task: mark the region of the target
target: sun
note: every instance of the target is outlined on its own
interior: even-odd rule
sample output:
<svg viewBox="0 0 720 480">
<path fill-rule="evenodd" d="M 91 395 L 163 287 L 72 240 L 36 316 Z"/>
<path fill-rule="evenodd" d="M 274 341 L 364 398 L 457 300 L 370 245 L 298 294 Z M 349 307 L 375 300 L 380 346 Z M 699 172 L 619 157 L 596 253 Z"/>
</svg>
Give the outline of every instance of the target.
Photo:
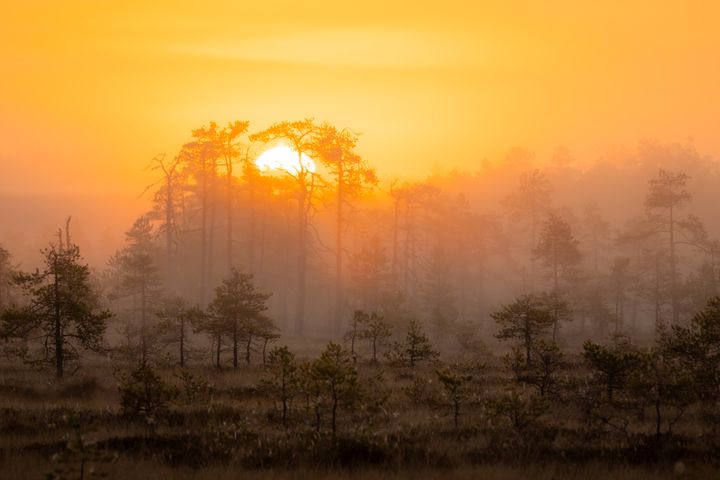
<svg viewBox="0 0 720 480">
<path fill-rule="evenodd" d="M 297 151 L 283 145 L 271 148 L 262 153 L 256 160 L 255 163 L 259 170 L 264 172 L 276 170 L 282 170 L 293 175 L 297 174 L 302 170 L 307 172 L 314 173 L 316 169 L 315 162 L 308 156 L 302 153 L 299 160 Z"/>
</svg>

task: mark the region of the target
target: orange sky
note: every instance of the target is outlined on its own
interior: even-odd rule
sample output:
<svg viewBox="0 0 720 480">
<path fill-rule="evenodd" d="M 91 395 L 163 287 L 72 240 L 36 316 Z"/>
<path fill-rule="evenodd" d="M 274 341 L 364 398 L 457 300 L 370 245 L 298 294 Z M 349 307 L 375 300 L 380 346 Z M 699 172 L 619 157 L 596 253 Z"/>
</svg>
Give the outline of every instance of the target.
<svg viewBox="0 0 720 480">
<path fill-rule="evenodd" d="M 0 38 L 0 193 L 139 193 L 150 177 L 143 169 L 156 152 L 175 153 L 192 129 L 212 120 L 248 119 L 257 130 L 274 121 L 311 116 L 362 132 L 360 152 L 385 175 L 420 175 L 434 168 L 460 167 L 472 171 L 482 157 L 495 157 L 508 146 L 521 145 L 545 154 L 561 143 L 581 157 L 594 155 L 610 145 L 631 145 L 644 136 L 679 142 L 691 135 L 702 152 L 720 152 L 720 31 L 718 2 L 573 2 L 367 1 L 362 2 L 280 1 L 202 1 L 187 5 L 179 1 L 92 1 L 4 2 Z"/>
</svg>

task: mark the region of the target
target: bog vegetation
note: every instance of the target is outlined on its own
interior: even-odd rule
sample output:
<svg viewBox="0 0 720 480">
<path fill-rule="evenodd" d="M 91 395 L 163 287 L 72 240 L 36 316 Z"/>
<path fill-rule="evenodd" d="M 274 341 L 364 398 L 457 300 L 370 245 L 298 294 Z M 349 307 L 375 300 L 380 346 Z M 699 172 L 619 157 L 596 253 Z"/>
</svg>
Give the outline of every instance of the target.
<svg viewBox="0 0 720 480">
<path fill-rule="evenodd" d="M 642 144 L 636 157 L 582 171 L 571 167 L 563 150 L 543 170 L 532 168 L 528 151 L 512 150 L 505 162 L 519 172 L 516 183 L 491 204 L 483 189 L 503 167 L 485 165 L 478 175 L 454 173 L 417 182 L 382 182 L 355 150 L 358 139 L 354 132 L 309 120 L 279 123 L 252 134 L 248 121 L 199 128 L 175 156 L 152 159 L 159 181 L 150 187 L 154 206 L 128 227 L 125 245 L 100 268 L 89 268 L 73 238 L 70 217 L 42 253 L 40 268 L 26 272 L 0 247 L 0 464 L 50 478 L 85 478 L 122 472 L 130 464 L 180 477 L 190 471 L 217 477 L 219 469 L 272 470 L 375 467 L 383 470 L 517 468 L 584 466 L 672 475 L 712 473 L 720 446 L 720 316 L 718 242 L 700 217 L 716 205 L 706 189 L 719 183 L 718 167 L 688 146 Z M 624 221 L 605 218 L 603 200 L 613 203 L 613 174 L 635 176 L 638 202 L 623 205 Z M 603 184 L 595 205 L 556 204 L 552 178 L 565 190 Z M 279 144 L 290 146 L 298 161 L 262 171 L 254 161 L 263 150 Z M 701 202 L 694 207 L 690 171 L 700 179 Z"/>
</svg>

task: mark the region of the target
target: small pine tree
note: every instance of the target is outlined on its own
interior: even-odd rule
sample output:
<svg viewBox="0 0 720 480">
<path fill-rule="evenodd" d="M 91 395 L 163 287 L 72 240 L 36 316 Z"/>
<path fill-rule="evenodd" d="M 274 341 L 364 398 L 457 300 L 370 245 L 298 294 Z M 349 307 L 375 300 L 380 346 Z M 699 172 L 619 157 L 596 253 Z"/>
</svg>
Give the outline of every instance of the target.
<svg viewBox="0 0 720 480">
<path fill-rule="evenodd" d="M 350 406 L 356 402 L 359 397 L 360 391 L 358 383 L 358 375 L 349 352 L 337 344 L 330 342 L 323 353 L 311 364 L 310 373 L 319 387 L 321 394 L 329 403 L 331 414 L 331 426 L 333 438 L 336 438 L 339 407 Z"/>
<path fill-rule="evenodd" d="M 469 384 L 472 379 L 472 375 L 464 372 L 459 369 L 447 367 L 436 371 L 438 379 L 442 385 L 446 394 L 448 397 L 453 408 L 454 429 L 458 428 L 461 405 L 469 396 Z"/>
<path fill-rule="evenodd" d="M 499 340 L 510 340 L 514 342 L 525 350 L 526 365 L 529 367 L 532 363 L 532 348 L 542 335 L 553 325 L 554 319 L 552 315 L 545 307 L 541 299 L 534 295 L 526 295 L 519 298 L 513 303 L 503 306 L 501 311 L 492 313 L 491 317 L 497 322 L 500 328 L 496 336 Z"/>
<path fill-rule="evenodd" d="M 612 403 L 615 392 L 625 387 L 628 378 L 632 372 L 640 363 L 640 357 L 636 348 L 622 337 L 616 337 L 610 346 L 598 344 L 588 340 L 583 345 L 583 355 L 590 368 L 594 371 L 594 378 L 604 389 L 607 394 L 607 400 Z"/>
<path fill-rule="evenodd" d="M 266 363 L 268 378 L 263 379 L 260 384 L 260 388 L 268 393 L 275 399 L 279 400 L 282 406 L 282 415 L 281 417 L 283 425 L 287 427 L 287 422 L 290 405 L 292 400 L 298 392 L 299 385 L 298 373 L 299 375 L 298 365 L 294 354 L 290 352 L 287 346 L 273 348 L 269 353 L 267 364 Z"/>
<path fill-rule="evenodd" d="M 413 368 L 420 362 L 435 360 L 440 354 L 433 349 L 431 344 L 416 320 L 411 320 L 409 324 L 406 336 L 403 342 L 395 342 L 391 350 L 385 354 L 392 363 L 402 364 L 406 364 Z"/>
<path fill-rule="evenodd" d="M 151 368 L 147 365 L 141 365 L 123 376 L 119 385 L 120 403 L 122 413 L 130 417 L 138 417 L 144 420 L 150 427 L 153 432 L 157 421 L 157 417 L 167 411 L 170 402 L 178 396 L 178 391 L 169 385 Z"/>
<path fill-rule="evenodd" d="M 69 242 L 65 245 L 54 245 L 43 251 L 45 267 L 30 274 L 21 273 L 16 276 L 16 284 L 21 287 L 28 300 L 23 308 L 12 308 L 2 313 L 2 333 L 7 338 L 19 338 L 38 345 L 37 350 L 27 350 L 25 360 L 35 364 L 52 363 L 57 378 L 63 378 L 69 362 L 78 360 L 82 350 L 99 351 L 103 348 L 103 337 L 106 327 L 106 320 L 112 316 L 109 311 L 100 309 L 98 296 L 91 287 L 89 267 L 81 263 L 80 249 Z"/>
<path fill-rule="evenodd" d="M 372 349 L 372 363 L 377 363 L 377 357 L 378 349 L 386 343 L 388 338 L 392 336 L 392 327 L 385 321 L 384 317 L 373 312 L 373 313 L 365 317 L 363 327 L 360 333 L 361 338 L 370 342 Z"/>
</svg>

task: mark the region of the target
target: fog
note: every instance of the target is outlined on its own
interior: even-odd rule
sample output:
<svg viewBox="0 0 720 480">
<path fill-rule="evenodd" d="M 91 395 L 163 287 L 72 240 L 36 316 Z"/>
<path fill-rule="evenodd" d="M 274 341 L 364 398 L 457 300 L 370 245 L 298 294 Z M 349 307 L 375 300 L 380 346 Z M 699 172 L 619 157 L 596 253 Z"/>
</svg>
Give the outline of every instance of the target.
<svg viewBox="0 0 720 480">
<path fill-rule="evenodd" d="M 695 148 L 690 140 L 679 143 L 643 140 L 631 146 L 598 152 L 594 160 L 577 158 L 564 146 L 545 158 L 521 147 L 509 148 L 503 156 L 479 159 L 473 169 L 429 173 L 423 180 L 376 176 L 371 159 L 362 159 L 353 152 L 363 139 L 350 134 L 351 142 L 341 146 L 348 170 L 339 191 L 332 154 L 321 138 L 307 148 L 319 167 L 301 180 L 298 172 L 257 170 L 253 160 L 271 145 L 290 137 L 254 138 L 252 128 L 233 138 L 230 153 L 198 150 L 198 144 L 210 145 L 221 128 L 209 122 L 173 154 L 162 157 L 163 165 L 175 168 L 169 176 L 154 168 L 155 182 L 135 196 L 5 196 L 0 240 L 19 269 L 31 270 L 41 263 L 40 249 L 49 246 L 70 215 L 73 241 L 91 266 L 111 308 L 123 309 L 112 300 L 112 255 L 131 247 L 132 239 L 124 236 L 137 218 L 147 219 L 154 250 L 152 261 L 164 277 L 157 282 L 157 297 L 179 296 L 204 308 L 232 266 L 253 275 L 262 290 L 271 293 L 269 313 L 284 334 L 337 338 L 358 309 L 384 314 L 399 326 L 410 317 L 421 320 L 447 348 L 455 348 L 453 337 L 470 325 L 493 344 L 495 329 L 490 313 L 522 294 L 557 293 L 569 304 L 571 315 L 560 326 L 560 338 L 571 345 L 590 337 L 604 338 L 619 331 L 641 340 L 651 339 L 656 326 L 686 320 L 717 292 L 717 236 L 720 232 L 715 213 L 720 182 L 717 160 Z M 663 171 L 688 177 L 671 188 L 689 194 L 673 208 L 675 282 L 668 269 L 670 246 L 662 221 L 668 208 L 647 206 L 651 184 Z M 542 234 L 553 215 L 567 225 L 571 249 L 577 249 L 577 259 L 551 266 L 541 250 Z M 649 269 L 648 258 L 654 254 L 657 268 Z M 311 121 L 312 130 L 329 126 Z M 341 256 L 337 256 L 339 220 Z M 233 166 L 230 177 L 223 157 Z M 301 189 L 305 207 L 298 208 Z M 168 181 L 173 192 L 167 197 Z"/>
</svg>

